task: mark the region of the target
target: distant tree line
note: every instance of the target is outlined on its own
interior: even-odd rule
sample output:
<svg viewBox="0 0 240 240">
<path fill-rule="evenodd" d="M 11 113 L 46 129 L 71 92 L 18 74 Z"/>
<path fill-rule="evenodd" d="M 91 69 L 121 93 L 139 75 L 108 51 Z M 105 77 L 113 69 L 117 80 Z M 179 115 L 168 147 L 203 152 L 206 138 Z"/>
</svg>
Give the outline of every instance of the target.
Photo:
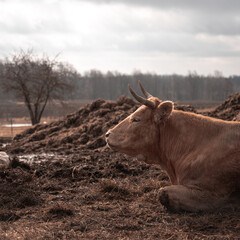
<svg viewBox="0 0 240 240">
<path fill-rule="evenodd" d="M 78 90 L 72 94 L 72 98 L 89 99 L 103 98 L 106 99 L 115 99 L 124 94 L 130 96 L 128 89 L 128 83 L 138 92 L 138 80 L 140 80 L 144 86 L 151 94 L 160 98 L 161 99 L 170 99 L 176 101 L 221 101 L 226 99 L 232 93 L 240 91 L 240 76 L 232 76 L 227 78 L 217 71 L 212 75 L 206 76 L 199 75 L 195 72 L 191 72 L 186 76 L 174 74 L 170 75 L 158 75 L 156 74 L 136 72 L 130 75 L 116 72 L 109 72 L 105 74 L 97 70 L 91 70 L 83 75 L 79 75 L 77 80 Z"/>
<path fill-rule="evenodd" d="M 92 70 L 81 74 L 67 65 L 59 64 L 60 68 L 53 70 L 54 74 L 58 73 L 59 79 L 57 83 L 61 81 L 60 88 L 55 90 L 64 90 L 64 81 L 68 91 L 62 91 L 58 92 L 58 95 L 52 94 L 52 98 L 61 96 L 62 99 L 94 99 L 101 98 L 113 100 L 124 94 L 130 96 L 128 89 L 128 83 L 137 91 L 139 90 L 138 85 L 138 80 L 140 80 L 146 89 L 153 95 L 158 97 L 163 100 L 168 99 L 175 101 L 224 101 L 231 93 L 240 92 L 240 76 L 235 76 L 225 77 L 218 71 L 216 71 L 211 75 L 206 76 L 200 75 L 195 72 L 190 72 L 185 76 L 176 74 L 168 75 L 162 75 L 150 73 L 142 73 L 137 71 L 132 74 L 124 74 L 117 72 L 111 72 L 103 73 L 98 70 Z M 0 88 L 0 99 L 13 99 L 16 97 L 12 92 L 6 93 L 1 92 L 3 85 Z M 9 62 L 3 61 L 0 64 L 0 72 Z M 69 92 L 69 84 L 75 87 L 71 87 Z M 32 92 L 34 92 L 34 87 L 32 87 Z M 41 75 L 45 75 L 43 71 Z M 31 83 L 31 75 L 29 80 Z"/>
</svg>

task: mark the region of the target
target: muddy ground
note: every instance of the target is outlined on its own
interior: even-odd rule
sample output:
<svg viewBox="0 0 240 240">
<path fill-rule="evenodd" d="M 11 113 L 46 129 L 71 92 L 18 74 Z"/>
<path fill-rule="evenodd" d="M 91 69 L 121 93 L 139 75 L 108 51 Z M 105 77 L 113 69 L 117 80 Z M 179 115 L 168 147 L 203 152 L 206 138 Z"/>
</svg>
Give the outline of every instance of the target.
<svg viewBox="0 0 240 240">
<path fill-rule="evenodd" d="M 114 152 L 105 146 L 104 134 L 108 128 L 113 126 L 138 107 L 131 99 L 124 97 L 114 101 L 97 100 L 68 116 L 64 120 L 45 125 L 38 125 L 17 136 L 12 144 L 2 148 L 12 156 L 12 161 L 9 167 L 2 167 L 0 171 L 0 239 L 239 239 L 240 233 L 240 207 L 232 206 L 212 212 L 204 213 L 176 213 L 168 212 L 160 203 L 158 199 L 158 188 L 169 185 L 169 180 L 166 174 L 157 166 L 144 164 L 123 154 Z M 40 154 L 46 151 L 53 154 L 35 156 L 30 164 L 19 161 L 22 154 L 36 153 Z M 233 104 L 235 109 L 234 115 L 229 116 L 229 120 L 237 120 L 240 108 L 236 103 L 237 99 Z M 196 111 L 190 106 L 178 106 L 181 110 Z M 228 102 L 236 96 L 234 94 Z M 226 111 L 229 106 L 226 102 Z M 220 117 L 220 110 L 214 114 L 219 114 Z M 210 115 L 215 113 L 204 113 Z M 38 163 L 39 159 L 44 161 Z"/>
</svg>

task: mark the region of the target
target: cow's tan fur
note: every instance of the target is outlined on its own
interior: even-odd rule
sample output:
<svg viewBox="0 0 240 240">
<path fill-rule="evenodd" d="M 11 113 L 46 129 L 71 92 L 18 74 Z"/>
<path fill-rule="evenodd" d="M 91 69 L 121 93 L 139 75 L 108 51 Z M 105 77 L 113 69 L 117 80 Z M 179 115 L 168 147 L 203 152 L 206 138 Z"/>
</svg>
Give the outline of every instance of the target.
<svg viewBox="0 0 240 240">
<path fill-rule="evenodd" d="M 151 109 L 145 106 L 141 106 L 137 111 L 128 117 L 108 132 L 107 141 L 110 147 L 114 149 L 128 154 L 132 156 L 137 156 L 138 160 L 143 160 L 147 163 L 159 164 L 168 174 L 172 185 L 164 188 L 160 190 L 159 198 L 162 204 L 171 209 L 180 210 L 197 211 L 211 209 L 220 206 L 228 197 L 232 192 L 240 190 L 240 123 L 236 122 L 229 122 L 215 119 L 196 114 L 173 110 L 171 102 L 162 102 L 155 97 L 150 100 L 156 103 L 156 109 Z"/>
</svg>

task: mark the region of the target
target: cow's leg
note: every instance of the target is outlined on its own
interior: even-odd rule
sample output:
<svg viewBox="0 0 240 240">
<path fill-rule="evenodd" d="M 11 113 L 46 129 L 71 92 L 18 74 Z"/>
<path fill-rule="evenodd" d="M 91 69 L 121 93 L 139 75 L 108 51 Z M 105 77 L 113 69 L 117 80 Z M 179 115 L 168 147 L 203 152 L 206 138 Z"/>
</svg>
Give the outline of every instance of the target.
<svg viewBox="0 0 240 240">
<path fill-rule="evenodd" d="M 196 212 L 200 211 L 209 210 L 219 207 L 226 199 L 227 197 L 222 195 L 216 194 L 214 194 L 209 191 L 204 190 L 193 186 L 175 185 L 171 185 L 173 186 L 168 186 L 161 189 L 160 190 L 159 195 L 159 199 L 160 201 L 167 209 L 177 211 L 182 211 L 180 210 L 187 211 Z"/>
</svg>

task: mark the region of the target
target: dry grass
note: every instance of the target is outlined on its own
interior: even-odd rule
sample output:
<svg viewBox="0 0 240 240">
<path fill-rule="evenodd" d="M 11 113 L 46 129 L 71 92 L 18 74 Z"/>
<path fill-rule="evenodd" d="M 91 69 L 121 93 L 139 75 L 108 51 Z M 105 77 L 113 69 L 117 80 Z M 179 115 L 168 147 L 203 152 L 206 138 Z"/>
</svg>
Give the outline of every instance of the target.
<svg viewBox="0 0 240 240">
<path fill-rule="evenodd" d="M 32 126 L 11 127 L 6 127 L 2 125 L 9 124 L 7 125 L 11 124 L 11 122 L 4 119 L 0 119 L 0 138 L 12 138 L 14 137 L 18 134 L 22 132 L 31 127 Z M 22 124 L 31 123 L 31 122 L 29 118 L 23 117 L 25 118 L 13 118 L 12 121 L 13 124 Z M 47 124 L 53 121 L 60 119 L 61 118 L 54 118 L 46 117 L 41 119 L 41 123 L 45 123 Z"/>
<path fill-rule="evenodd" d="M 0 127 L 0 137 L 8 138 L 12 138 L 16 135 L 29 128 L 30 127 L 12 127 L 14 128 L 8 127 Z"/>
</svg>

